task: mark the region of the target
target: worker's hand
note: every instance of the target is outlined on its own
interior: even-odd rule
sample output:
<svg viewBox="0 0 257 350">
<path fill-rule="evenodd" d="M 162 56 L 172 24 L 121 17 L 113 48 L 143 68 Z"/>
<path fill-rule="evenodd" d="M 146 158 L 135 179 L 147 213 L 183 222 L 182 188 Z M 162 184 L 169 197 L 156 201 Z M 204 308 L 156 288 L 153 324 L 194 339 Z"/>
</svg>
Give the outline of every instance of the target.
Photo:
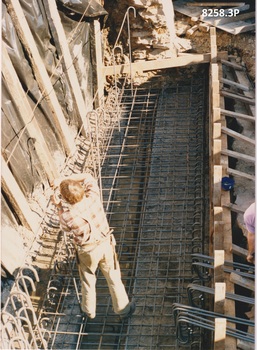
<svg viewBox="0 0 257 350">
<path fill-rule="evenodd" d="M 52 195 L 50 197 L 51 202 L 58 208 L 61 208 L 61 201 L 59 197 L 57 195 L 57 191 Z"/>
<path fill-rule="evenodd" d="M 246 260 L 250 263 L 255 264 L 255 259 L 254 254 L 248 253 L 247 258 L 246 256 Z"/>
</svg>

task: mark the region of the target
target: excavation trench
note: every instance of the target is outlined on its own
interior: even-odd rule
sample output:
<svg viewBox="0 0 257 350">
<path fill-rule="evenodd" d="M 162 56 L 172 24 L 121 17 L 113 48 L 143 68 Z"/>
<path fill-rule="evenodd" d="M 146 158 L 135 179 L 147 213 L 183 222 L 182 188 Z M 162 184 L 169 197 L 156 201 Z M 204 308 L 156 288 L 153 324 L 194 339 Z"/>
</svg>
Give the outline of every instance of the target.
<svg viewBox="0 0 257 350">
<path fill-rule="evenodd" d="M 174 70 L 168 70 L 165 80 L 160 75 L 141 86 L 122 90 L 119 121 L 112 130 L 105 133 L 106 137 L 107 150 L 101 159 L 101 179 L 104 203 L 111 226 L 114 230 L 122 273 L 122 277 L 130 299 L 135 300 L 137 307 L 133 317 L 122 322 L 113 312 L 107 285 L 100 271 L 97 283 L 97 317 L 92 320 L 82 318 L 79 311 L 80 285 L 74 254 L 67 241 L 61 239 L 54 269 L 51 274 L 43 304 L 40 309 L 40 318 L 45 318 L 45 327 L 51 334 L 47 347 L 53 349 L 178 349 L 172 312 L 172 304 L 176 302 L 187 304 L 187 285 L 192 282 L 191 253 L 208 254 L 208 215 L 209 207 L 208 184 L 208 109 L 208 66 L 202 65 L 192 71 L 182 68 L 179 73 Z M 201 334 L 194 334 L 193 348 L 200 349 L 203 340 Z"/>
</svg>

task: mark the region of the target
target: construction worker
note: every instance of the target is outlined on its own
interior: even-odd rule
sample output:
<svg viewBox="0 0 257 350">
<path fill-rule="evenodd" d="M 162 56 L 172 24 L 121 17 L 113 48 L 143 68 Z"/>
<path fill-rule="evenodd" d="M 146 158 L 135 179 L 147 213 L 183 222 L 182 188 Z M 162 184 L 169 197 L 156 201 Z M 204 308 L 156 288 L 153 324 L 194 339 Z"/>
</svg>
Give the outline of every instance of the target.
<svg viewBox="0 0 257 350">
<path fill-rule="evenodd" d="M 247 232 L 248 254 L 246 260 L 250 263 L 254 263 L 255 261 L 255 219 L 256 211 L 255 202 L 254 202 L 247 208 L 244 214 L 244 221 L 247 231 Z"/>
<path fill-rule="evenodd" d="M 125 288 L 122 282 L 120 269 L 115 250 L 115 239 L 109 226 L 100 196 L 100 191 L 96 181 L 90 173 L 83 173 L 81 174 L 74 174 L 68 177 L 55 179 L 53 184 L 54 188 L 59 187 L 60 193 L 59 199 L 52 195 L 52 200 L 58 209 L 60 223 L 62 230 L 73 234 L 74 243 L 77 251 L 78 261 L 78 268 L 80 276 L 82 289 L 82 296 L 81 309 L 89 318 L 93 319 L 96 315 L 96 271 L 99 266 L 107 281 L 112 300 L 114 312 L 119 315 L 121 319 L 129 317 L 135 310 L 135 303 L 129 301 Z"/>
</svg>

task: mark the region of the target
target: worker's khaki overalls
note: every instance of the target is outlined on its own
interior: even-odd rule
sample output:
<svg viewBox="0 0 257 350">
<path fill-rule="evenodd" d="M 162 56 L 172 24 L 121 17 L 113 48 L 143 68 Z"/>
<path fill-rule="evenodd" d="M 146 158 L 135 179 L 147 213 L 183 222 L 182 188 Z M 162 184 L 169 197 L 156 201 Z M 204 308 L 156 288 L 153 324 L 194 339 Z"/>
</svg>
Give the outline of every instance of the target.
<svg viewBox="0 0 257 350">
<path fill-rule="evenodd" d="M 79 262 L 78 266 L 79 270 L 82 287 L 82 299 L 81 308 L 90 318 L 94 318 L 96 311 L 96 278 L 95 273 L 98 266 L 99 266 L 108 284 L 109 290 L 111 295 L 114 312 L 120 315 L 125 314 L 130 310 L 129 300 L 124 286 L 121 280 L 121 273 L 115 250 L 115 237 L 110 233 L 106 238 L 90 249 L 91 247 L 88 245 L 77 247 L 77 250 Z"/>
</svg>

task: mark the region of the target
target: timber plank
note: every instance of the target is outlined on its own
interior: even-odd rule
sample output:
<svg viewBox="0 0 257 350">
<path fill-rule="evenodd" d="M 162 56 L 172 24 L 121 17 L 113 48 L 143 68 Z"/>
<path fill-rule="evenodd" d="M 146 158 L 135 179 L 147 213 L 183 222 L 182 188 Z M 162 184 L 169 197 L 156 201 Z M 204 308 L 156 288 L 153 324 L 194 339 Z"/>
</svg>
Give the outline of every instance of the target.
<svg viewBox="0 0 257 350">
<path fill-rule="evenodd" d="M 38 50 L 32 34 L 29 27 L 19 1 L 17 0 L 7 0 L 5 1 L 8 12 L 12 19 L 12 22 L 19 38 L 22 43 L 31 63 L 38 84 L 42 94 L 49 105 L 52 112 L 52 116 L 63 143 L 67 155 L 71 155 L 75 148 L 75 144 L 73 139 L 71 139 L 71 134 L 62 111 L 49 76 Z"/>
<path fill-rule="evenodd" d="M 214 23 L 216 25 L 228 23 L 234 22 L 235 20 L 235 18 L 233 17 L 225 17 L 221 18 L 220 16 L 220 18 L 215 20 Z M 245 13 L 237 15 L 236 19 L 241 21 L 247 19 L 255 17 L 255 12 L 249 12 Z"/>
<path fill-rule="evenodd" d="M 2 189 L 8 198 L 9 201 L 20 221 L 22 225 L 30 230 L 35 233 L 40 229 L 40 225 L 35 218 L 28 204 L 27 200 L 21 190 L 16 181 L 5 160 L 1 157 L 1 169 Z"/>
<path fill-rule="evenodd" d="M 215 318 L 215 322 L 214 341 L 214 350 L 225 350 L 226 348 L 226 342 L 225 344 L 226 336 L 226 332 L 227 322 L 226 318 Z"/>
<path fill-rule="evenodd" d="M 223 207 L 224 207 L 229 209 L 234 212 L 239 213 L 244 213 L 245 210 L 244 210 L 238 206 L 234 204 L 230 203 L 227 204 L 225 203 L 224 202 Z"/>
<path fill-rule="evenodd" d="M 238 246 L 234 244 L 232 244 L 231 251 L 230 249 L 231 253 L 232 253 L 241 257 L 242 257 L 246 258 L 248 254 L 248 250 Z"/>
<path fill-rule="evenodd" d="M 255 157 L 254 157 L 237 152 L 230 150 L 226 149 L 222 149 L 221 153 L 224 155 L 228 155 L 227 156 L 235 158 L 240 159 L 251 162 L 255 164 Z"/>
<path fill-rule="evenodd" d="M 241 276 L 233 272 L 230 275 L 230 281 L 234 283 L 235 284 L 239 285 L 252 291 L 255 291 L 255 284 L 254 280 L 247 278 Z"/>
<path fill-rule="evenodd" d="M 229 191 L 222 191 L 221 200 L 221 206 L 223 210 L 222 220 L 224 224 L 223 233 L 224 231 L 224 236 L 223 248 L 225 252 L 225 260 L 233 262 L 233 256 L 229 250 L 231 246 L 232 242 L 232 233 L 231 212 L 228 208 L 224 207 L 224 203 L 230 202 L 230 195 Z M 235 317 L 235 301 L 226 299 L 224 306 L 224 313 Z M 227 350 L 231 350 L 236 348 L 236 340 L 231 337 L 226 337 L 225 344 Z M 222 154 L 221 158 L 221 162 L 223 170 L 223 176 L 227 175 L 226 170 L 228 167 L 228 157 Z M 228 293 L 234 293 L 234 285 L 226 275 L 225 277 L 226 289 Z M 227 138 L 223 133 L 221 137 L 222 143 L 222 148 L 228 148 Z M 219 108 L 224 110 L 225 102 L 222 96 L 220 99 L 220 104 Z M 219 70 L 220 74 L 219 78 L 221 79 L 223 76 L 222 65 L 223 64 L 219 63 Z M 221 122 L 223 126 L 226 126 L 226 121 L 225 117 L 221 114 Z M 228 326 L 235 328 L 235 324 L 231 323 L 228 323 Z"/>
<path fill-rule="evenodd" d="M 71 92 L 76 105 L 78 119 L 79 117 L 80 127 L 83 126 L 81 130 L 84 135 L 89 131 L 89 122 L 86 117 L 86 112 L 87 112 L 85 103 L 80 86 L 73 62 L 73 60 L 69 48 L 64 29 L 62 25 L 59 13 L 57 9 L 56 2 L 51 0 L 47 0 L 43 2 L 48 16 L 48 20 L 54 40 L 57 49 L 63 65 L 71 87 Z"/>
<path fill-rule="evenodd" d="M 254 117 L 244 114 L 236 112 L 223 109 L 220 109 L 220 113 L 223 115 L 236 118 L 242 119 L 255 122 L 255 117 Z"/>
<path fill-rule="evenodd" d="M 248 174 L 237 170 L 236 169 L 228 168 L 227 170 L 228 174 L 234 175 L 246 178 L 250 180 L 255 181 L 255 176 L 253 175 Z"/>
<path fill-rule="evenodd" d="M 255 92 L 253 87 L 247 75 L 245 70 L 241 71 L 236 70 L 234 73 L 237 80 L 240 84 L 243 84 L 249 87 L 249 91 L 243 91 L 243 95 L 250 98 L 255 99 Z M 248 107 L 247 105 L 250 114 L 254 117 L 255 117 L 255 106 L 249 105 Z M 232 57 L 230 57 L 231 62 L 235 63 L 235 59 Z"/>
<path fill-rule="evenodd" d="M 244 6 L 245 4 L 245 2 L 232 2 L 226 1 L 228 2 L 192 2 L 194 3 L 187 2 L 187 6 L 191 6 L 196 7 L 194 6 L 207 7 L 216 7 L 214 8 L 221 7 L 237 7 Z"/>
<path fill-rule="evenodd" d="M 236 132 L 233 130 L 223 126 L 221 127 L 221 131 L 227 135 L 228 135 L 234 138 L 250 144 L 254 146 L 255 146 L 255 140 L 243 135 L 240 133 Z"/>
<path fill-rule="evenodd" d="M 244 91 L 249 91 L 250 87 L 249 89 L 249 86 L 246 86 L 242 84 L 237 83 L 228 79 L 223 78 L 222 77 L 220 81 L 224 84 L 231 86 Z"/>
<path fill-rule="evenodd" d="M 226 97 L 237 100 L 250 105 L 255 105 L 255 100 L 253 98 L 249 98 L 239 94 L 233 93 L 230 92 L 225 90 L 221 90 L 221 94 L 225 97 Z"/>
<path fill-rule="evenodd" d="M 5 45 L 2 45 L 2 52 L 3 58 L 2 73 L 7 85 L 11 95 L 16 97 L 13 100 L 13 101 L 23 121 L 27 131 L 31 138 L 35 140 L 34 145 L 36 153 L 41 164 L 46 173 L 49 180 L 51 182 L 57 177 L 59 176 L 59 173 L 54 162 L 51 154 L 43 136 L 40 128 L 37 122 L 36 118 L 33 118 L 34 114 L 29 102 L 18 77 L 5 47 Z"/>
<path fill-rule="evenodd" d="M 244 70 L 244 68 L 240 65 L 236 63 L 228 61 L 229 60 L 221 59 L 221 63 L 230 67 L 232 67 L 237 70 Z"/>
</svg>

